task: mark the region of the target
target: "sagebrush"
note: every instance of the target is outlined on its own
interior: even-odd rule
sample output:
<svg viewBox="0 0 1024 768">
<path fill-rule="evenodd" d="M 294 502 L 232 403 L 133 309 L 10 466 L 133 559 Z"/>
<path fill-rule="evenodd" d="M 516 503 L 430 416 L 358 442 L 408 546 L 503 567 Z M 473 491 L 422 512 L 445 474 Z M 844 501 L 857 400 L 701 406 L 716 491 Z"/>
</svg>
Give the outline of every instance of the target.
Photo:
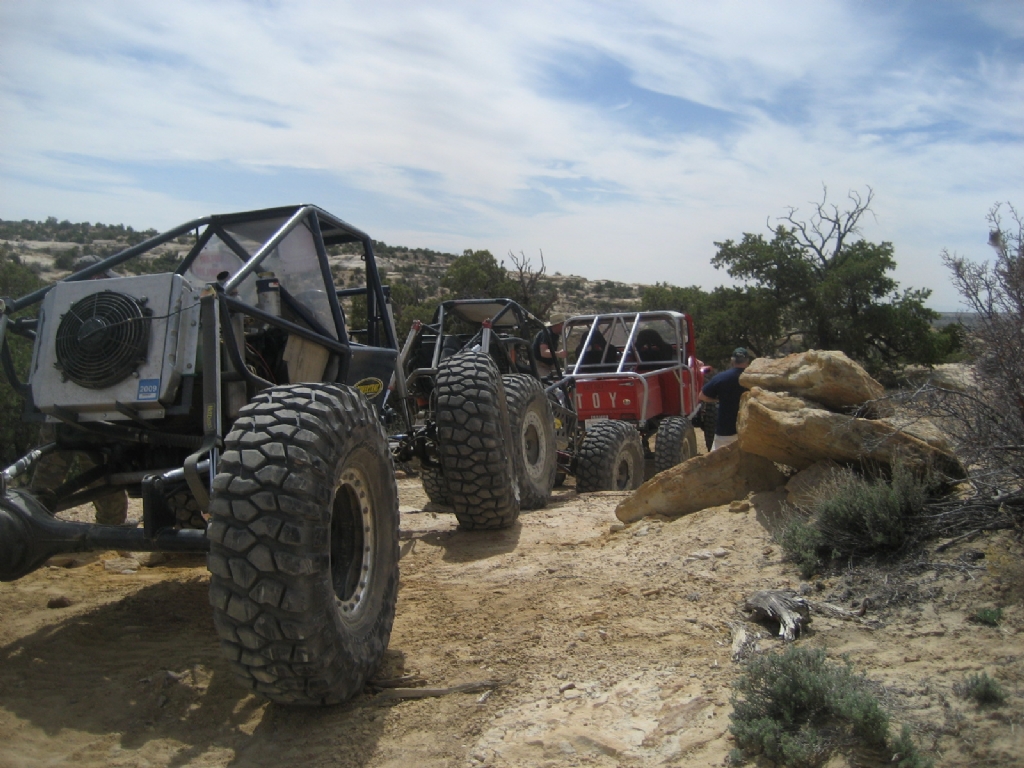
<svg viewBox="0 0 1024 768">
<path fill-rule="evenodd" d="M 812 501 L 791 510 L 792 516 L 779 533 L 779 540 L 788 558 L 797 563 L 806 578 L 831 562 L 895 553 L 903 549 L 911 539 L 916 519 L 921 513 L 936 485 L 930 474 L 913 471 L 907 464 L 896 460 L 889 474 L 877 472 L 872 476 L 865 476 L 850 470 L 838 471 L 817 489 Z"/>
<path fill-rule="evenodd" d="M 889 739 L 889 716 L 871 691 L 863 675 L 857 674 L 849 663 L 828 662 L 825 651 L 791 646 L 781 653 L 756 657 L 746 664 L 743 673 L 734 685 L 731 730 L 739 747 L 747 754 L 763 756 L 781 765 L 813 767 L 823 765 L 835 751 L 864 750 L 891 758 L 894 765 L 910 768 L 928 764 L 917 751 L 905 729 L 895 741 Z"/>
</svg>

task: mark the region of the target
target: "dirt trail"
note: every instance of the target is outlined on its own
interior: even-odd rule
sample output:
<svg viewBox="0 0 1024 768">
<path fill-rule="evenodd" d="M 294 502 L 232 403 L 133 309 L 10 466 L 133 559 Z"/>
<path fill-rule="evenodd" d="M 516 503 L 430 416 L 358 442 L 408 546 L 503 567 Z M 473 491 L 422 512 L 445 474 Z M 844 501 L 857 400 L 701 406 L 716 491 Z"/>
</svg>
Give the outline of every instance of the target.
<svg viewBox="0 0 1024 768">
<path fill-rule="evenodd" d="M 402 581 L 396 624 L 381 678 L 415 674 L 435 688 L 494 678 L 506 683 L 489 693 L 458 693 L 431 699 L 378 703 L 370 690 L 349 704 L 325 710 L 295 710 L 268 704 L 235 684 L 219 654 L 206 597 L 207 577 L 200 558 L 176 557 L 153 567 L 133 567 L 110 553 L 43 569 L 17 582 L 0 585 L 0 766 L 408 766 L 723 765 L 733 745 L 728 736 L 730 684 L 740 667 L 731 659 L 734 628 L 743 627 L 762 650 L 780 643 L 737 609 L 755 589 L 802 586 L 767 532 L 781 497 L 762 493 L 745 505 L 711 509 L 673 521 L 644 521 L 619 531 L 612 511 L 620 495 L 560 493 L 548 509 L 523 514 L 519 524 L 506 532 L 458 532 L 452 515 L 423 510 L 427 501 L 416 479 L 402 479 Z M 930 567 L 830 578 L 806 586 L 810 597 L 849 607 L 870 596 L 870 610 L 861 622 L 816 617 L 802 642 L 846 655 L 875 682 L 899 722 L 909 723 L 940 766 L 1024 765 L 1024 650 L 1019 547 L 1008 537 L 990 537 L 932 556 Z M 953 693 L 968 673 L 984 670 L 998 679 L 1011 694 L 1005 707 L 981 711 Z M 978 607 L 999 605 L 1005 610 L 1000 628 L 981 627 L 966 620 Z"/>
</svg>

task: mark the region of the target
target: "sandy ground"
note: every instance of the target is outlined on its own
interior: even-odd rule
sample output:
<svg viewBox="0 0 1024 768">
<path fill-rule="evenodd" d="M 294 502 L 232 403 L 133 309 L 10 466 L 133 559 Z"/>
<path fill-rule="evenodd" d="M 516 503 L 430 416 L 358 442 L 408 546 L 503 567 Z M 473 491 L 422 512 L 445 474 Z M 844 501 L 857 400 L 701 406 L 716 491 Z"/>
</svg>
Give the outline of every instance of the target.
<svg viewBox="0 0 1024 768">
<path fill-rule="evenodd" d="M 416 674 L 433 687 L 500 678 L 505 683 L 492 691 L 379 703 L 372 688 L 346 705 L 320 710 L 290 709 L 271 704 L 236 685 L 220 656 L 207 603 L 207 575 L 201 559 L 181 556 L 147 568 L 110 552 L 51 565 L 15 583 L 0 585 L 0 766 L 542 766 L 722 766 L 734 745 L 729 737 L 730 685 L 742 667 L 732 658 L 734 632 L 746 629 L 757 652 L 778 648 L 781 642 L 739 610 L 744 598 L 760 588 L 803 588 L 810 598 L 850 607 L 872 598 L 864 619 L 843 620 L 817 616 L 800 642 L 848 658 L 872 681 L 899 723 L 908 723 L 938 766 L 1024 766 L 1024 668 L 1021 547 L 1010 536 L 993 536 L 922 557 L 920 568 L 856 572 L 802 584 L 767 532 L 781 499 L 772 493 L 675 520 L 647 520 L 622 529 L 612 512 L 621 494 L 578 495 L 564 488 L 547 509 L 523 514 L 516 527 L 502 532 L 460 533 L 451 514 L 424 510 L 427 501 L 416 479 L 399 479 L 402 507 L 401 590 L 395 627 L 380 679 Z M 983 710 L 956 695 L 955 688 L 969 673 L 982 671 L 998 679 L 1011 696 L 1004 707 Z M 1005 617 L 998 629 L 967 621 L 980 606 L 1001 606 Z"/>
</svg>

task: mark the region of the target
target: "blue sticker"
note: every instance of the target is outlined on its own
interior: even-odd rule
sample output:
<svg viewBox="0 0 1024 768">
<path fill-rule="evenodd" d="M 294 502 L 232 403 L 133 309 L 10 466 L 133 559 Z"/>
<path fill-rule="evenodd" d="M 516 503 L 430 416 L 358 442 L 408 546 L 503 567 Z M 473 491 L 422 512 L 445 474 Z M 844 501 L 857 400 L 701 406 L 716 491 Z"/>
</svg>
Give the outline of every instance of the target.
<svg viewBox="0 0 1024 768">
<path fill-rule="evenodd" d="M 137 398 L 138 401 L 154 401 L 158 400 L 160 385 L 160 379 L 141 379 L 139 382 Z"/>
</svg>

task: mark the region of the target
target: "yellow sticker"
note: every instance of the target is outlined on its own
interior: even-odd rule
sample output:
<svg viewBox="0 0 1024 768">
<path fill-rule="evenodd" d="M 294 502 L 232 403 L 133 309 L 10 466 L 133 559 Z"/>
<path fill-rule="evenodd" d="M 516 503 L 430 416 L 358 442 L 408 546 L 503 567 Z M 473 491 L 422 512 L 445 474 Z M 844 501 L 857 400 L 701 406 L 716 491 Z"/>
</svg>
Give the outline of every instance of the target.
<svg viewBox="0 0 1024 768">
<path fill-rule="evenodd" d="M 383 382 L 379 379 L 370 377 L 360 380 L 354 386 L 362 392 L 367 398 L 371 398 L 381 393 L 384 388 Z"/>
<path fill-rule="evenodd" d="M 561 429 L 562 427 L 562 423 L 560 419 L 556 418 L 555 419 L 554 421 L 555 429 Z"/>
</svg>

